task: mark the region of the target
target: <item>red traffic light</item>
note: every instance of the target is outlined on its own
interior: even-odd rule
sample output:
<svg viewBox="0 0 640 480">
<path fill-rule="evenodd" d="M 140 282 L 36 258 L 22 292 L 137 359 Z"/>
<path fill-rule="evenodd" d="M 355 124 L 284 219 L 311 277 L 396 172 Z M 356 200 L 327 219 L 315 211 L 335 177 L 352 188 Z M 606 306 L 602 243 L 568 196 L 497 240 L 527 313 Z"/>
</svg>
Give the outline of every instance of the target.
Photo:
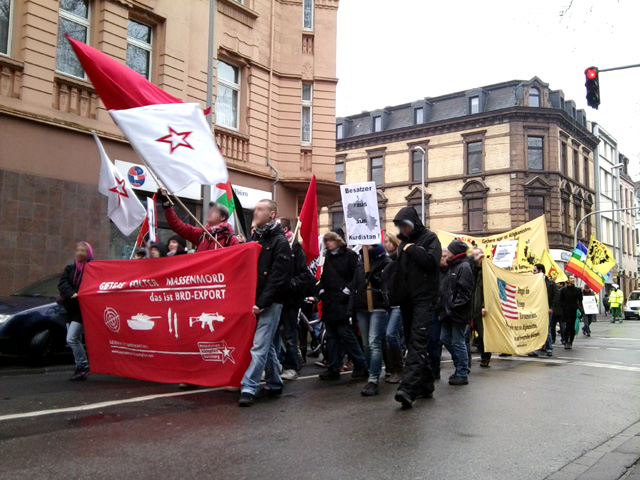
<svg viewBox="0 0 640 480">
<path fill-rule="evenodd" d="M 591 67 L 585 70 L 585 74 L 588 79 L 595 79 L 598 75 L 598 73 L 597 68 L 593 67 Z"/>
</svg>

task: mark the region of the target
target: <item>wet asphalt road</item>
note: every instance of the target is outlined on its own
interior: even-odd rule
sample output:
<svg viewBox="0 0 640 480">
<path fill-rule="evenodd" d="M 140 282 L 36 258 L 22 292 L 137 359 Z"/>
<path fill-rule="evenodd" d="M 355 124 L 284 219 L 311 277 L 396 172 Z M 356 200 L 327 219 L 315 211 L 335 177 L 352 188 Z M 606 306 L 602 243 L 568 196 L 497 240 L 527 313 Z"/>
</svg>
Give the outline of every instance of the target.
<svg viewBox="0 0 640 480">
<path fill-rule="evenodd" d="M 251 409 L 239 409 L 236 404 L 237 395 L 218 390 L 183 394 L 175 387 L 95 374 L 85 383 L 67 382 L 68 371 L 16 375 L 9 364 L 0 366 L 0 479 L 201 479 L 364 479 L 543 479 L 640 419 L 640 321 L 612 325 L 601 320 L 593 325 L 593 337 L 579 337 L 571 352 L 556 348 L 553 359 L 494 358 L 491 369 L 473 367 L 469 387 L 451 387 L 442 379 L 437 385 L 435 399 L 418 401 L 412 410 L 402 411 L 393 400 L 393 387 L 385 383 L 379 396 L 365 399 L 358 394 L 364 383 L 351 380 L 347 374 L 339 382 L 325 383 L 311 377 L 287 384 L 283 398 L 264 400 Z M 82 411 L 46 414 L 46 410 L 175 393 L 133 403 L 118 403 Z M 316 375 L 321 369 L 307 365 L 301 376 Z M 444 364 L 443 379 L 452 373 L 451 362 Z M 12 419 L 7 415 L 29 413 L 27 417 Z"/>
</svg>

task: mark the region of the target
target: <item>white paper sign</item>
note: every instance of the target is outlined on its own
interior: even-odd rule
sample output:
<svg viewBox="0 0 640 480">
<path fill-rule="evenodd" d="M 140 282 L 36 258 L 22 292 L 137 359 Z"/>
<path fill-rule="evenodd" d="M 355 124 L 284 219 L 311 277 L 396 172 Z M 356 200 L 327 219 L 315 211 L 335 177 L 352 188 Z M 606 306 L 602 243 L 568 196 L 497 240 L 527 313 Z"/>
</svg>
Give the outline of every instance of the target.
<svg viewBox="0 0 640 480">
<path fill-rule="evenodd" d="M 507 240 L 498 242 L 496 246 L 495 253 L 492 260 L 493 264 L 501 268 L 507 269 L 513 267 L 513 262 L 515 258 L 518 246 L 518 240 Z"/>
<path fill-rule="evenodd" d="M 371 245 L 381 243 L 381 230 L 375 181 L 348 185 L 341 185 L 341 193 L 346 229 L 347 244 L 351 246 L 354 245 Z"/>
<path fill-rule="evenodd" d="M 583 303 L 584 313 L 587 315 L 595 315 L 599 314 L 599 308 L 595 296 L 588 295 L 583 297 Z"/>
</svg>

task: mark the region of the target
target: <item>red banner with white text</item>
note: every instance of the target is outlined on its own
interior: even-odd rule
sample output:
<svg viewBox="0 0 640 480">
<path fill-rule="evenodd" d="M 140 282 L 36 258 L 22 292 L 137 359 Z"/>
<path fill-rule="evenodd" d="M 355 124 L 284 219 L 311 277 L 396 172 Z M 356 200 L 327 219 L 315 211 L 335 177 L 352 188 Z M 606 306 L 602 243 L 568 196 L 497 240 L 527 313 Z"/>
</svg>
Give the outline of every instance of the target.
<svg viewBox="0 0 640 480">
<path fill-rule="evenodd" d="M 254 304 L 257 278 L 257 262 L 261 247 L 255 242 L 219 250 L 171 257 L 136 260 L 94 261 L 87 264 L 79 293 L 79 298 L 85 330 L 85 335 L 92 372 L 110 374 L 165 383 L 187 383 L 206 386 L 238 386 L 250 360 L 250 352 L 256 324 L 252 309 Z"/>
</svg>

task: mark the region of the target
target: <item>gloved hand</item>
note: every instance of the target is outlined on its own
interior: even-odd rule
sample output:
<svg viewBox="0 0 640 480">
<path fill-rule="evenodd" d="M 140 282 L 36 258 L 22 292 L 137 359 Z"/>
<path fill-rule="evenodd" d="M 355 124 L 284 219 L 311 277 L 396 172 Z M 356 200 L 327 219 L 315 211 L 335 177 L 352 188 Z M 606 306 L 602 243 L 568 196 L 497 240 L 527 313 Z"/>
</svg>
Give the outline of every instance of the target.
<svg viewBox="0 0 640 480">
<path fill-rule="evenodd" d="M 171 206 L 171 203 L 166 190 L 162 188 L 159 188 L 157 192 L 157 197 L 160 201 L 165 209 Z"/>
</svg>

